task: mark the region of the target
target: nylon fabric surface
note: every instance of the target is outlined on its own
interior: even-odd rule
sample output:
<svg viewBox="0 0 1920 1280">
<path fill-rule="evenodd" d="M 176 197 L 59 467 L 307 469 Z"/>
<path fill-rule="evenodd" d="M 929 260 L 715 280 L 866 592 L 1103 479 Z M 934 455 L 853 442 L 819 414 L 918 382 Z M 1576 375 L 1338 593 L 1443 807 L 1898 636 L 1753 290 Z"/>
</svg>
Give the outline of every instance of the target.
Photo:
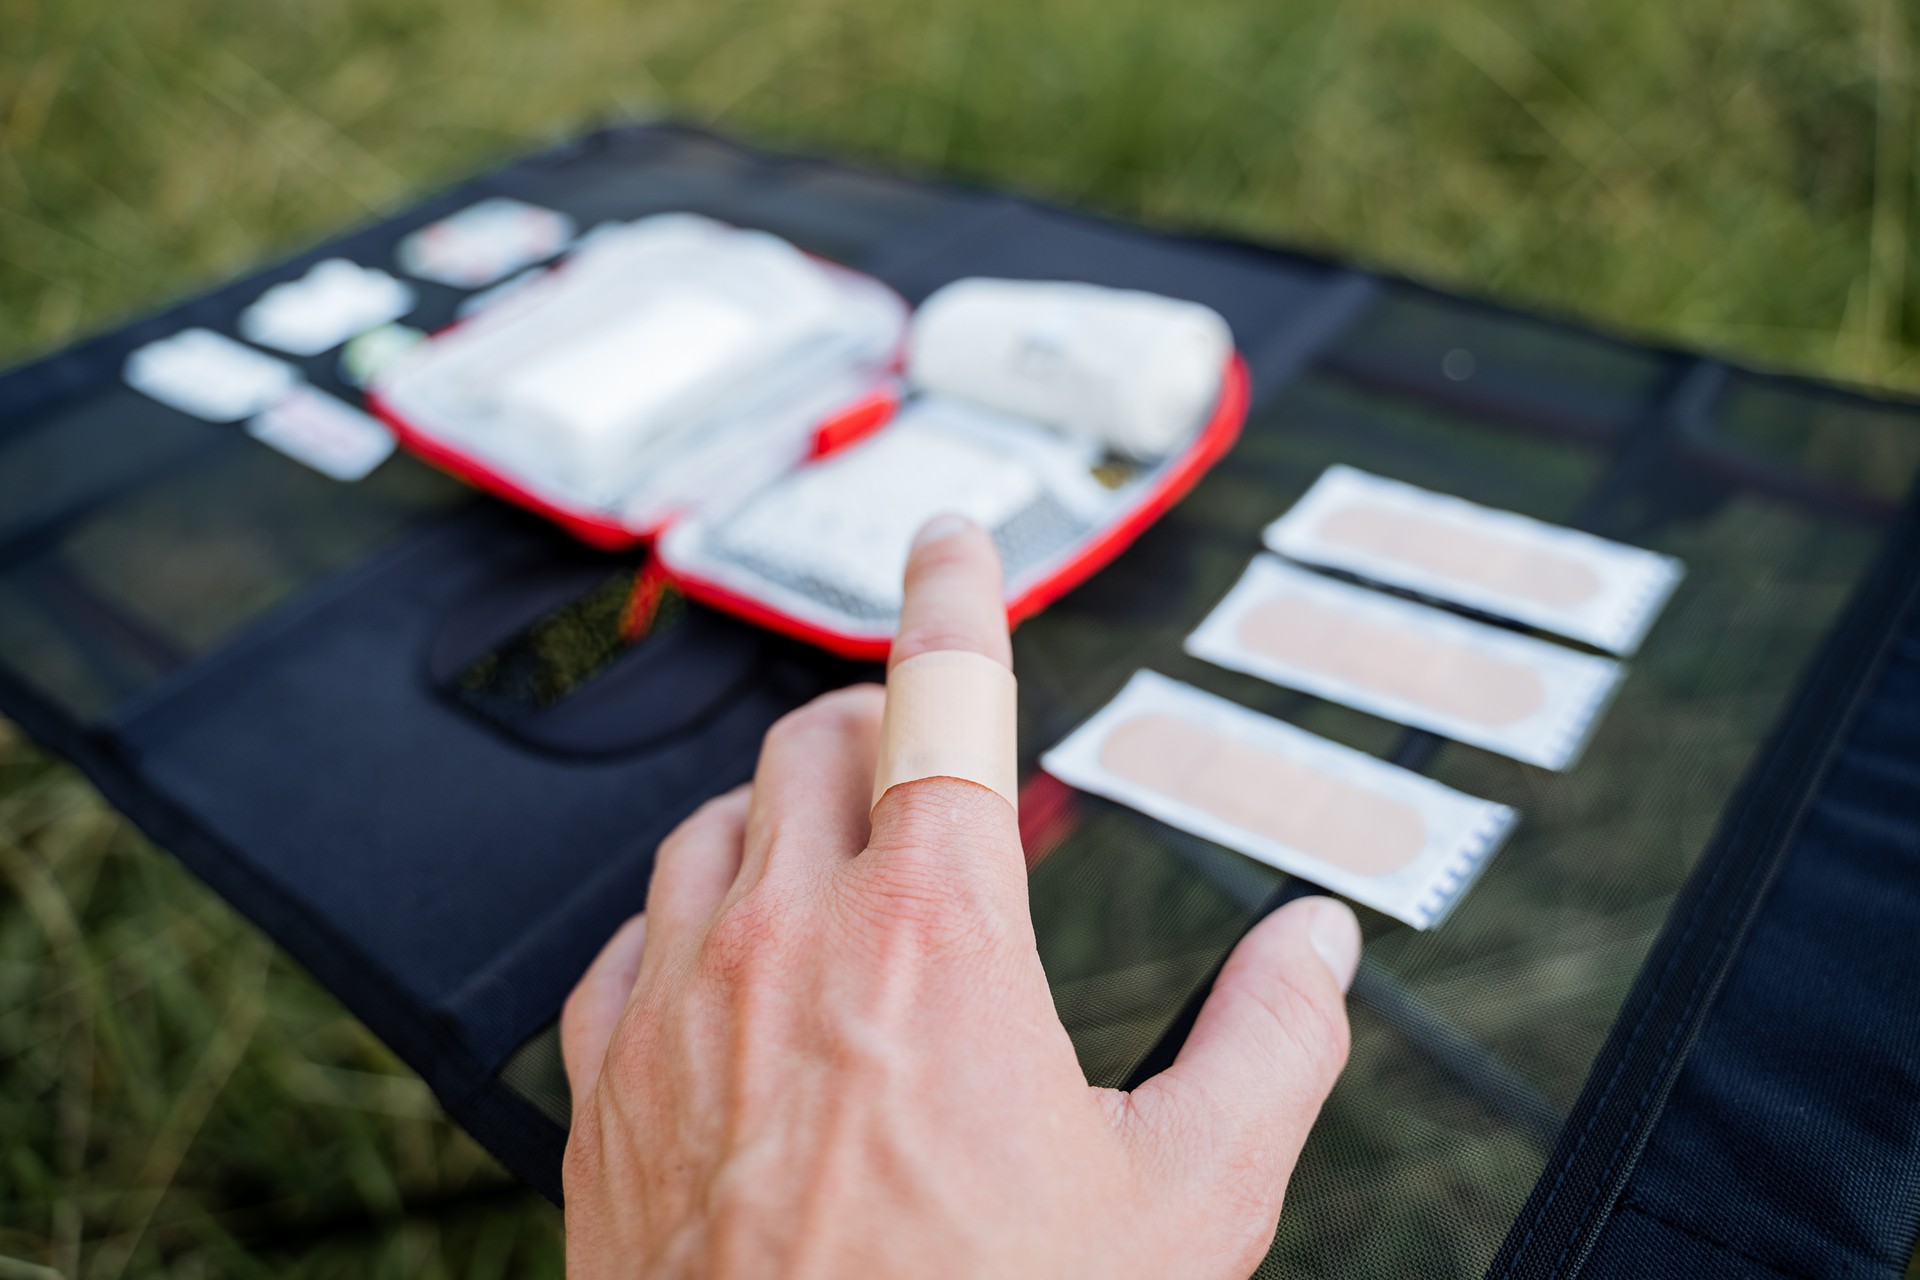
<svg viewBox="0 0 1920 1280">
<path fill-rule="evenodd" d="M 1854 732 L 1836 756 L 1830 774 L 1693 1051 L 1622 1199 L 1625 1210 L 1602 1233 L 1587 1274 L 1633 1274 L 1663 1261 L 1678 1234 L 1691 1252 L 1711 1251 L 1714 1276 L 1904 1277 L 1920 1225 L 1920 1004 L 1914 920 L 1920 916 L 1920 833 L 1912 825 L 1920 783 L 1920 610 L 1911 610 Z"/>
</svg>

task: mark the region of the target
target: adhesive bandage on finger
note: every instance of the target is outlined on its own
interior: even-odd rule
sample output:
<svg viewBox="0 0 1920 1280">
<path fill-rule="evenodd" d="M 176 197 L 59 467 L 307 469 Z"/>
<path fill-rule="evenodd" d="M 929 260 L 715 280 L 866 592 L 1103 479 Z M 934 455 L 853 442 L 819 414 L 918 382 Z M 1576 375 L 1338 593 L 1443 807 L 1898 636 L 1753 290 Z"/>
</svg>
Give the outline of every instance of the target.
<svg viewBox="0 0 1920 1280">
<path fill-rule="evenodd" d="M 947 777 L 973 782 L 999 794 L 1017 808 L 1017 683 L 1010 669 L 993 659 L 963 650 L 939 650 L 923 653 L 898 664 L 889 674 L 872 801 L 875 805 L 891 787 L 924 778 Z"/>
</svg>

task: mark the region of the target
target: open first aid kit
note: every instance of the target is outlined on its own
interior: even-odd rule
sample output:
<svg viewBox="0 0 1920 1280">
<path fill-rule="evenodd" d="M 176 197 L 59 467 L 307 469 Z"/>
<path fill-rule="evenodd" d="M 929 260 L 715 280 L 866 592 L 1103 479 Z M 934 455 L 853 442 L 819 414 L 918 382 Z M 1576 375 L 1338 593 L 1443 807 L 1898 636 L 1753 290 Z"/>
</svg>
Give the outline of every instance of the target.
<svg viewBox="0 0 1920 1280">
<path fill-rule="evenodd" d="M 1234 441 L 1245 413 L 1249 382 L 1225 320 L 1204 305 L 1080 283 L 963 279 L 936 291 L 916 312 L 880 282 L 802 252 L 781 239 L 690 214 L 662 214 L 592 232 L 559 264 L 395 358 L 371 380 L 368 402 L 413 452 L 487 490 L 548 516 L 588 543 L 609 550 L 653 541 L 659 566 L 691 598 L 850 657 L 882 657 L 895 629 L 910 538 L 926 519 L 948 512 L 967 516 L 993 533 L 1005 563 L 1009 619 L 1017 624 L 1105 565 L 1190 488 Z"/>
</svg>

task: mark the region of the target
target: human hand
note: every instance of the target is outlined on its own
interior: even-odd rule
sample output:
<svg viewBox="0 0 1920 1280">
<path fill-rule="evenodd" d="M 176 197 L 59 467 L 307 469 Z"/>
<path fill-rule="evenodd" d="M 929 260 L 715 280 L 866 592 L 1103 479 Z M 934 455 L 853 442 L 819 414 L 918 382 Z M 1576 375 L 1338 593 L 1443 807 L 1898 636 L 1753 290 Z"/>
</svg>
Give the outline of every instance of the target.
<svg viewBox="0 0 1920 1280">
<path fill-rule="evenodd" d="M 1293 1163 L 1348 1051 L 1343 994 L 1358 963 L 1361 936 L 1351 911 L 1328 898 L 1300 899 L 1265 919 L 1235 948 L 1173 1066 L 1129 1093 L 1089 1087 L 1058 1016 L 1037 954 L 1016 817 L 1008 801 L 978 783 L 936 776 L 896 785 L 871 804 L 884 692 L 871 684 L 834 692 L 783 718 L 767 735 L 752 784 L 707 803 L 661 845 L 645 911 L 614 935 L 567 1002 L 560 1031 L 575 1106 L 564 1168 L 568 1271 L 572 1277 L 1245 1277 L 1270 1244 Z M 940 519 L 915 543 L 892 665 L 930 650 L 963 649 L 1010 663 L 1000 570 L 990 539 L 974 525 Z"/>
</svg>

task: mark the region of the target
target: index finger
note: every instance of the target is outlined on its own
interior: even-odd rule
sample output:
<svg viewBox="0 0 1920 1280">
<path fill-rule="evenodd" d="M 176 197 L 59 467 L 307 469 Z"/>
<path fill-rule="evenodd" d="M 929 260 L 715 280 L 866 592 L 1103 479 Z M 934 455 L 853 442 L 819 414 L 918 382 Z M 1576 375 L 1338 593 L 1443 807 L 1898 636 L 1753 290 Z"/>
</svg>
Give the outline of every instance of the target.
<svg viewBox="0 0 1920 1280">
<path fill-rule="evenodd" d="M 991 537 L 978 525 L 958 515 L 935 516 L 916 535 L 906 570 L 899 629 L 889 654 L 889 672 L 908 659 L 930 651 L 955 650 L 979 654 L 1011 668 L 1011 652 L 1001 564 Z"/>
<path fill-rule="evenodd" d="M 907 568 L 900 626 L 890 655 L 888 692 L 874 792 L 873 847 L 949 847 L 969 829 L 973 837 L 1013 831 L 1012 810 L 1017 794 L 1014 685 L 1000 562 L 991 539 L 981 527 L 954 515 L 932 519 L 916 537 Z"/>
</svg>

